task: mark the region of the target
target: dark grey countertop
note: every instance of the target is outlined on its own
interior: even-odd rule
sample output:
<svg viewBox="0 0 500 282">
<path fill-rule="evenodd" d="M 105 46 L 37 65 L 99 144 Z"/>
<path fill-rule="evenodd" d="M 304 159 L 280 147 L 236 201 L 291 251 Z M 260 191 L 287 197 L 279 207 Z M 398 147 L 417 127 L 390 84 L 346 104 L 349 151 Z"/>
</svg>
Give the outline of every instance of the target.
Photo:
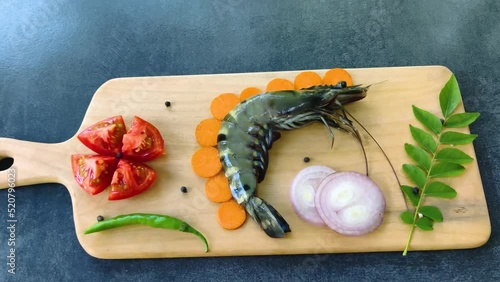
<svg viewBox="0 0 500 282">
<path fill-rule="evenodd" d="M 391 280 L 491 281 L 500 279 L 499 190 L 500 144 L 498 95 L 500 71 L 500 2 L 495 0 L 473 1 L 458 0 L 438 1 L 359 1 L 254 1 L 232 0 L 197 1 L 92 1 L 47 0 L 42 2 L 6 0 L 0 3 L 0 136 L 32 141 L 52 143 L 67 140 L 76 133 L 95 90 L 107 80 L 118 77 L 249 72 L 330 68 L 336 66 L 351 68 L 392 66 L 445 65 L 454 72 L 460 85 L 466 110 L 481 112 L 481 117 L 470 129 L 480 135 L 474 144 L 491 217 L 492 235 L 485 245 L 476 249 L 409 253 L 409 257 L 402 257 L 400 252 L 317 255 L 134 260 L 102 260 L 91 257 L 80 246 L 75 235 L 70 197 L 65 187 L 56 183 L 16 188 L 16 206 L 18 221 L 16 232 L 16 275 L 8 274 L 7 258 L 8 252 L 6 223 L 7 191 L 0 192 L 0 281 L 121 281 L 262 280 L 266 281 L 297 280 L 348 281 Z"/>
</svg>

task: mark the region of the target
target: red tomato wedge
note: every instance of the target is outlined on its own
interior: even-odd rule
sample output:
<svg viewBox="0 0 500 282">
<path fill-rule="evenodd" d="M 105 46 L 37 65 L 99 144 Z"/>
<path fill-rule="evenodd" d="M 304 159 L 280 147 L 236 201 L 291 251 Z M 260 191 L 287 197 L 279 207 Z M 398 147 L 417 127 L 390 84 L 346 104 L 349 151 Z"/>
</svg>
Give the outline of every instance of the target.
<svg viewBox="0 0 500 282">
<path fill-rule="evenodd" d="M 164 145 L 164 141 L 158 129 L 150 123 L 136 116 L 135 116 L 132 122 L 132 125 L 128 132 L 123 137 L 123 142 L 122 153 L 124 158 L 134 161 L 143 162 L 150 161 L 165 153 Z"/>
<path fill-rule="evenodd" d="M 83 144 L 96 153 L 109 156 L 116 156 L 121 151 L 122 145 L 122 139 L 127 130 L 122 116 L 114 116 L 101 121 L 95 124 L 90 126 L 79 134 L 77 137 Z"/>
<path fill-rule="evenodd" d="M 124 121 L 122 116 L 114 116 L 101 121 L 87 128 L 77 136 L 81 143 L 100 155 L 72 155 L 72 166 L 75 179 L 84 190 L 93 195 L 98 194 L 111 185 L 111 189 L 108 200 L 117 200 L 129 198 L 145 191 L 153 184 L 157 176 L 156 172 L 150 167 L 140 162 L 150 161 L 165 153 L 164 141 L 158 129 L 148 122 L 136 116 L 133 119 L 131 128 L 127 133 Z"/>
<path fill-rule="evenodd" d="M 155 182 L 157 175 L 155 171 L 150 167 L 141 163 L 136 163 L 121 159 L 119 162 L 111 182 L 111 190 L 107 200 L 119 200 L 129 198 L 145 191 Z"/>
<path fill-rule="evenodd" d="M 108 187 L 111 183 L 113 172 L 117 166 L 118 158 L 107 156 L 81 154 L 71 155 L 73 174 L 78 184 L 87 192 L 92 195 L 98 194 Z"/>
</svg>

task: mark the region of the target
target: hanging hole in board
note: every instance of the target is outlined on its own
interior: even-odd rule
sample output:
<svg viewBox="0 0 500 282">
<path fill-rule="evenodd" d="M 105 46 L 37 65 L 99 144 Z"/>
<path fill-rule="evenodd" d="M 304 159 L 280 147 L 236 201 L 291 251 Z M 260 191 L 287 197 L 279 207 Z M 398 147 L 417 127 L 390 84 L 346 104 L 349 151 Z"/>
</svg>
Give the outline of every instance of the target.
<svg viewBox="0 0 500 282">
<path fill-rule="evenodd" d="M 5 158 L 0 159 L 0 171 L 3 171 L 8 169 L 13 166 L 14 160 L 12 157 L 3 157 Z"/>
</svg>

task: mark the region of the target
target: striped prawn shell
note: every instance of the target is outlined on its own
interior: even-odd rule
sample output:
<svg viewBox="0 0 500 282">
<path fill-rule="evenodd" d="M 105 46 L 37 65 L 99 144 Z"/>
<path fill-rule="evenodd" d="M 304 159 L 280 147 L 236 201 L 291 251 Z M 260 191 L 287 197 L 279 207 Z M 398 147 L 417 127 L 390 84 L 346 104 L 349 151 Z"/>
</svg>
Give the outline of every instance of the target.
<svg viewBox="0 0 500 282">
<path fill-rule="evenodd" d="M 361 99 L 366 95 L 366 88 L 340 86 L 316 86 L 307 89 L 271 92 L 267 92 L 248 98 L 240 103 L 225 116 L 218 137 L 218 145 L 219 155 L 234 198 L 240 203 L 244 202 L 255 193 L 257 184 L 263 180 L 268 167 L 268 152 L 275 140 L 280 136 L 278 131 L 297 129 L 313 122 L 321 122 L 330 127 L 344 129 L 342 125 L 352 129 L 352 125 L 345 115 L 341 112 L 343 99 L 348 103 Z"/>
<path fill-rule="evenodd" d="M 313 122 L 321 122 L 327 126 L 333 141 L 333 134 L 330 127 L 338 128 L 357 133 L 354 127 L 343 110 L 342 101 L 349 103 L 363 98 L 366 94 L 366 88 L 357 87 L 347 88 L 344 83 L 336 86 L 321 86 L 295 91 L 266 92 L 249 98 L 243 101 L 227 114 L 222 123 L 218 136 L 218 144 L 219 156 L 234 199 L 245 207 L 246 211 L 268 236 L 275 238 L 284 237 L 286 233 L 291 231 L 287 222 L 272 205 L 255 195 L 257 184 L 264 179 L 268 166 L 269 157 L 268 153 L 274 141 L 280 137 L 279 130 L 291 130 L 302 127 Z"/>
</svg>

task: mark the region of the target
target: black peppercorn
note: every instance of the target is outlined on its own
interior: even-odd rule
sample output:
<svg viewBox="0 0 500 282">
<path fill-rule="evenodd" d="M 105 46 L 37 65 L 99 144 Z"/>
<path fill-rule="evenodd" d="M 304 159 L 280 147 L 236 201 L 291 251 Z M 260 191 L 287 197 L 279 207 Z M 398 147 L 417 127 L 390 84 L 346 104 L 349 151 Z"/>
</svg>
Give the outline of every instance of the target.
<svg viewBox="0 0 500 282">
<path fill-rule="evenodd" d="M 100 216 L 97 216 L 97 221 L 99 222 L 104 220 L 104 217 L 102 215 L 98 215 Z"/>
<path fill-rule="evenodd" d="M 171 106 L 171 102 L 170 101 L 166 101 L 165 104 L 166 107 L 170 107 Z"/>
<path fill-rule="evenodd" d="M 412 193 L 416 195 L 419 194 L 419 190 L 421 190 L 417 187 L 413 187 L 412 192 Z"/>
<path fill-rule="evenodd" d="M 308 163 L 310 160 L 310 158 L 308 157 L 304 157 L 303 161 L 306 163 Z"/>
<path fill-rule="evenodd" d="M 189 192 L 188 191 L 187 187 L 183 186 L 180 188 L 181 192 L 185 193 Z"/>
<path fill-rule="evenodd" d="M 122 153 L 120 152 L 116 154 L 116 158 L 120 159 L 121 157 L 122 159 Z"/>
</svg>

